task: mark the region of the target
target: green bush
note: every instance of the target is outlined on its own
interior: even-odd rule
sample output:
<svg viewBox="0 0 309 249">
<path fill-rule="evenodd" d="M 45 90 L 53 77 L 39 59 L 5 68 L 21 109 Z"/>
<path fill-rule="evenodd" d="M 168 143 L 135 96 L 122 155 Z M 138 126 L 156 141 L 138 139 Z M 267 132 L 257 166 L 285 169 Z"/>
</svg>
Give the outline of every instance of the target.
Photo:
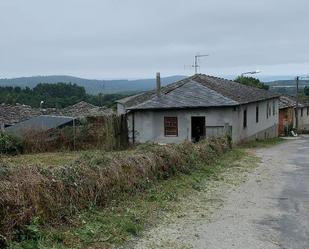
<svg viewBox="0 0 309 249">
<path fill-rule="evenodd" d="M 22 143 L 21 139 L 17 138 L 17 137 L 7 133 L 0 132 L 0 154 L 18 154 L 22 152 Z"/>
</svg>

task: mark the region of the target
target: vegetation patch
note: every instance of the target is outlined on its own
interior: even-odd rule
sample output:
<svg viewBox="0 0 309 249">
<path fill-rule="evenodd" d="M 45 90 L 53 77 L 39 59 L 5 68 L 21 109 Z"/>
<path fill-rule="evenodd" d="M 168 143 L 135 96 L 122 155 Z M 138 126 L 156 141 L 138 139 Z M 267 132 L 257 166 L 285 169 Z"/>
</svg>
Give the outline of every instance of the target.
<svg viewBox="0 0 309 249">
<path fill-rule="evenodd" d="M 262 89 L 267 90 L 269 90 L 269 86 L 260 81 L 260 80 L 253 77 L 242 76 L 238 76 L 234 81 L 239 83 L 245 85 Z"/>
<path fill-rule="evenodd" d="M 39 244 L 42 236 L 40 227 L 78 226 L 83 224 L 82 214 L 87 210 L 98 213 L 105 206 L 102 217 L 108 219 L 104 213 L 110 207 L 117 207 L 117 203 L 124 199 L 130 199 L 138 193 L 145 193 L 159 182 L 169 179 L 179 174 L 190 174 L 194 169 L 198 169 L 202 165 L 210 165 L 230 148 L 227 138 L 221 138 L 202 142 L 194 145 L 187 143 L 179 145 L 168 145 L 164 146 L 154 145 L 142 146 L 130 151 L 108 153 L 103 151 L 86 153 L 70 165 L 48 168 L 37 166 L 21 165 L 19 168 L 4 164 L 0 167 L 0 231 L 2 240 L 9 241 L 13 240 L 27 243 L 32 240 Z M 131 213 L 130 204 L 115 209 L 115 217 L 124 210 L 128 214 L 127 219 L 119 218 L 119 224 L 123 224 L 127 234 L 138 234 L 143 227 L 143 223 L 136 212 Z M 158 208 L 157 203 L 163 197 L 154 193 L 148 197 L 154 204 L 154 209 Z M 58 237 L 60 244 L 68 243 L 69 238 L 63 238 L 63 232 Z M 166 191 L 166 198 L 175 198 L 175 193 Z M 90 226 L 90 234 L 103 229 Z M 103 223 L 107 226 L 114 224 L 107 220 Z M 112 233 L 110 238 L 120 238 Z M 73 217 L 80 217 L 81 224 Z M 206 171 L 212 172 L 211 166 Z M 112 226 L 114 230 L 116 226 Z"/>
<path fill-rule="evenodd" d="M 82 150 L 98 149 L 107 151 L 124 149 L 129 147 L 128 139 L 127 122 L 125 116 L 108 115 L 104 116 L 99 116 L 83 118 L 77 122 L 77 126 L 68 126 L 61 128 L 47 130 L 33 129 L 28 129 L 22 130 L 18 137 L 15 136 L 8 132 L 0 133 L 0 156 L 5 154 L 38 153 L 42 153 L 59 151 Z"/>
<path fill-rule="evenodd" d="M 0 131 L 0 157 L 2 153 L 3 154 L 9 154 L 14 155 L 18 154 L 22 152 L 22 140 L 17 137 L 13 135 L 5 133 Z"/>
</svg>

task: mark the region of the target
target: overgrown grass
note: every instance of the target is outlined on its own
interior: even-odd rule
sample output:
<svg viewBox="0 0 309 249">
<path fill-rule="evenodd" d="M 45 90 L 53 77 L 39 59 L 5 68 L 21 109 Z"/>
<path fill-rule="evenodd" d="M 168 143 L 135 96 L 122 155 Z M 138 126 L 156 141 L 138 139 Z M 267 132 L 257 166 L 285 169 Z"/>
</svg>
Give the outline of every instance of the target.
<svg viewBox="0 0 309 249">
<path fill-rule="evenodd" d="M 271 147 L 275 145 L 280 144 L 284 142 L 286 142 L 288 141 L 280 137 L 275 137 L 277 138 L 273 138 L 262 140 L 255 140 L 241 143 L 238 147 L 243 148 L 266 148 Z"/>
<path fill-rule="evenodd" d="M 128 152 L 96 152 L 86 153 L 70 164 L 57 167 L 43 167 L 36 165 L 22 165 L 18 167 L 4 163 L 0 168 L 0 241 L 22 241 L 32 239 L 38 243 L 40 237 L 36 228 L 39 225 L 45 227 L 52 225 L 56 227 L 74 224 L 75 216 L 95 207 L 99 209 L 107 208 L 116 200 L 120 200 L 122 196 L 129 198 L 137 193 L 145 193 L 149 187 L 154 186 L 159 182 L 179 174 L 189 173 L 199 167 L 201 163 L 208 165 L 225 153 L 229 148 L 229 141 L 226 137 L 204 141 L 197 144 L 186 143 L 178 145 L 168 145 L 164 146 L 154 145 L 141 146 Z M 139 229 L 129 228 L 133 231 Z"/>
<path fill-rule="evenodd" d="M 58 227 L 48 227 L 40 225 L 39 220 L 35 220 L 32 224 L 27 227 L 26 236 L 19 242 L 13 243 L 10 247 L 11 249 L 30 248 L 57 248 L 61 249 L 74 248 L 111 248 L 112 245 L 120 245 L 124 243 L 133 236 L 139 236 L 146 227 L 157 222 L 165 212 L 174 212 L 178 207 L 177 203 L 197 191 L 201 191 L 206 185 L 212 181 L 224 181 L 224 173 L 236 169 L 240 171 L 246 171 L 248 167 L 255 167 L 256 160 L 253 156 L 249 156 L 243 149 L 234 149 L 208 163 L 199 161 L 197 166 L 190 171 L 185 172 L 178 172 L 167 180 L 161 180 L 157 182 L 148 184 L 144 191 L 133 195 L 123 194 L 118 196 L 105 208 L 99 208 L 93 207 L 81 213 L 72 220 L 70 226 L 66 225 Z"/>
<path fill-rule="evenodd" d="M 79 157 L 81 153 L 86 153 L 84 152 L 57 152 L 53 153 L 44 153 L 28 154 L 12 156 L 0 155 L 0 160 L 1 164 L 17 166 L 20 165 L 25 165 L 32 166 L 34 165 L 43 167 L 47 167 L 51 166 L 53 167 L 60 166 L 71 163 L 71 162 L 75 160 Z"/>
</svg>

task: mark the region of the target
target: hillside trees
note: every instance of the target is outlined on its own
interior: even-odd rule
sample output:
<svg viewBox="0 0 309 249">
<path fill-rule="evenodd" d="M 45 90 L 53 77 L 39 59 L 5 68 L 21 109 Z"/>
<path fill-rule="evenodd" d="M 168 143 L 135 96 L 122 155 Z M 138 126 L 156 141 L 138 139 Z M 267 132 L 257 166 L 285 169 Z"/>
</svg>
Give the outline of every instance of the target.
<svg viewBox="0 0 309 249">
<path fill-rule="evenodd" d="M 18 103 L 28 105 L 34 107 L 39 107 L 41 101 L 44 101 L 43 107 L 48 108 L 63 108 L 67 106 L 75 104 L 81 101 L 85 101 L 98 106 L 111 106 L 115 100 L 124 96 L 120 94 L 109 94 L 105 95 L 101 94 L 97 95 L 91 95 L 87 94 L 84 87 L 79 86 L 75 84 L 59 83 L 53 84 L 45 83 L 41 83 L 32 89 L 28 87 L 24 88 L 18 87 L 0 87 L 0 103 L 14 104 Z"/>
<path fill-rule="evenodd" d="M 309 86 L 305 86 L 304 90 L 304 94 L 309 97 Z"/>
<path fill-rule="evenodd" d="M 269 88 L 269 86 L 261 82 L 260 80 L 253 77 L 239 76 L 233 81 L 235 81 L 241 84 L 245 85 L 262 89 L 268 90 Z"/>
</svg>

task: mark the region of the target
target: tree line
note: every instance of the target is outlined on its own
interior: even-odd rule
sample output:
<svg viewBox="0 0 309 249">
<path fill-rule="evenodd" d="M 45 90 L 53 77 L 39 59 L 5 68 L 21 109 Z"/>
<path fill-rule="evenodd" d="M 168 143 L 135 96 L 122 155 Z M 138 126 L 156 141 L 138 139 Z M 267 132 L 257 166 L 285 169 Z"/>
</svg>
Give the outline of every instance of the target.
<svg viewBox="0 0 309 249">
<path fill-rule="evenodd" d="M 12 104 L 13 105 L 17 103 L 28 105 L 32 107 L 40 107 L 40 105 L 45 108 L 63 108 L 77 103 L 81 101 L 85 101 L 94 105 L 99 106 L 107 106 L 109 107 L 113 105 L 115 100 L 123 97 L 125 95 L 119 94 L 103 94 L 93 95 L 87 94 L 85 88 L 76 84 L 66 83 L 60 83 L 53 84 L 47 83 L 41 83 L 33 88 L 25 87 L 26 88 L 8 86 L 4 87 L 0 87 L 0 103 Z"/>
<path fill-rule="evenodd" d="M 245 85 L 262 89 L 267 90 L 269 90 L 269 86 L 260 81 L 260 80 L 253 77 L 239 76 L 233 81 L 235 81 L 241 84 Z"/>
</svg>

